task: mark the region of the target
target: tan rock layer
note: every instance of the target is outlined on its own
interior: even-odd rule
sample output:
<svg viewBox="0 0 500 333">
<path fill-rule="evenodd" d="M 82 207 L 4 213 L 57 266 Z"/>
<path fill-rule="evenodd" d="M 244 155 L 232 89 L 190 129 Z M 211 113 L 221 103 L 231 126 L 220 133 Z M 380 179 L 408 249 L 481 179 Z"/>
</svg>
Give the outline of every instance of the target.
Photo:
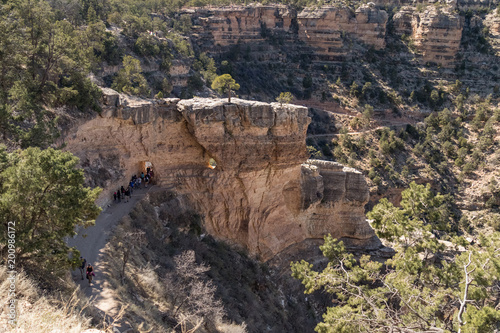
<svg viewBox="0 0 500 333">
<path fill-rule="evenodd" d="M 500 56 L 500 15 L 496 14 L 496 12 L 494 12 L 487 15 L 485 20 L 484 22 L 486 27 L 488 27 L 489 32 L 489 36 L 488 36 L 490 44 L 494 51 L 497 56 Z"/>
<path fill-rule="evenodd" d="M 202 48 L 217 53 L 219 48 L 236 44 L 240 42 L 248 44 L 264 42 L 270 35 L 284 40 L 287 45 L 291 45 L 294 41 L 304 42 L 312 50 L 313 58 L 320 61 L 343 61 L 350 53 L 350 46 L 345 41 L 354 38 L 376 49 L 383 49 L 385 45 L 386 29 L 389 14 L 372 4 L 362 5 L 354 11 L 346 6 L 325 6 L 318 8 L 306 8 L 298 13 L 283 6 L 237 6 L 191 11 L 196 23 L 195 29 L 195 39 Z M 459 49 L 463 26 L 463 20 L 450 6 L 442 9 L 429 5 L 424 12 L 418 13 L 411 7 L 404 7 L 394 17 L 395 32 L 413 37 L 417 53 L 421 55 L 424 62 L 434 62 L 448 68 L 455 65 L 455 57 Z M 287 56 L 276 52 L 265 52 L 257 58 L 264 60 L 272 54 L 277 56 L 272 60 L 283 60 Z M 297 45 L 297 50 L 303 50 Z"/>
<path fill-rule="evenodd" d="M 194 33 L 199 37 L 199 43 L 208 47 L 213 46 L 226 46 L 235 44 L 239 42 L 246 43 L 262 42 L 269 33 L 277 35 L 285 39 L 297 39 L 311 46 L 317 59 L 324 60 L 341 60 L 348 50 L 343 41 L 343 35 L 348 34 L 377 49 L 385 47 L 385 33 L 388 16 L 386 12 L 369 5 L 362 5 L 355 12 L 347 7 L 337 7 L 327 6 L 316 9 L 305 9 L 299 13 L 284 6 L 237 6 L 218 8 L 210 10 L 200 10 L 193 12 L 197 26 Z"/>
<path fill-rule="evenodd" d="M 124 185 L 133 174 L 137 174 L 145 161 L 152 162 L 158 185 L 175 189 L 180 194 L 187 196 L 202 216 L 206 230 L 214 236 L 247 247 L 252 255 L 268 260 L 284 249 L 308 239 L 322 238 L 327 233 L 346 240 L 348 244 L 360 247 L 375 248 L 381 245 L 364 217 L 364 206 L 368 200 L 368 190 L 363 174 L 332 162 L 306 160 L 305 136 L 309 120 L 306 107 L 288 105 L 281 108 L 277 103 L 270 104 L 236 99 L 229 105 L 225 100 L 199 99 L 184 100 L 170 99 L 147 101 L 125 97 L 105 88 L 104 103 L 102 115 L 77 127 L 65 138 L 66 148 L 79 156 L 86 173 L 94 177 L 93 182 L 105 188 L 101 203 L 105 205 L 119 185 Z M 209 168 L 208 163 L 212 157 L 217 163 L 215 169 Z"/>
<path fill-rule="evenodd" d="M 417 52 L 422 55 L 423 62 L 432 62 L 437 63 L 445 67 L 453 67 L 455 63 L 455 57 L 459 50 L 464 22 L 462 17 L 448 8 L 441 10 L 433 6 L 429 6 L 426 10 L 420 13 L 415 11 L 410 7 L 403 7 L 394 17 L 394 24 L 396 33 L 400 35 L 404 34 L 412 37 Z"/>
</svg>

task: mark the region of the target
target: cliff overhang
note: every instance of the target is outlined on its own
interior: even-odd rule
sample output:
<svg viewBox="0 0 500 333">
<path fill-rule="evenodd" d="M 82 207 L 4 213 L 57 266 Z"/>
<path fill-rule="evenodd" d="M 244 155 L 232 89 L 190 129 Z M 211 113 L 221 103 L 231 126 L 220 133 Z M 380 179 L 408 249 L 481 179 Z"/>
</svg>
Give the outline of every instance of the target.
<svg viewBox="0 0 500 333">
<path fill-rule="evenodd" d="M 382 245 L 365 219 L 364 206 L 368 200 L 368 189 L 364 176 L 359 172 L 333 162 L 308 160 L 305 142 L 307 128 L 310 121 L 306 107 L 235 99 L 229 104 L 226 100 L 197 98 L 186 100 L 172 99 L 144 100 L 119 94 L 110 89 L 103 89 L 103 111 L 99 116 L 71 129 L 64 137 L 65 148 L 79 157 L 91 185 L 105 188 L 99 204 L 105 205 L 112 197 L 112 193 L 142 169 L 146 162 L 153 166 L 157 185 L 174 190 L 180 195 L 186 196 L 203 219 L 205 229 L 214 236 L 245 247 L 254 255 L 264 260 L 269 260 L 285 249 L 306 239 L 319 239 L 329 233 L 338 238 L 344 239 L 352 246 L 368 249 L 378 248 Z M 209 164 L 211 160 L 216 162 L 215 168 Z"/>
</svg>

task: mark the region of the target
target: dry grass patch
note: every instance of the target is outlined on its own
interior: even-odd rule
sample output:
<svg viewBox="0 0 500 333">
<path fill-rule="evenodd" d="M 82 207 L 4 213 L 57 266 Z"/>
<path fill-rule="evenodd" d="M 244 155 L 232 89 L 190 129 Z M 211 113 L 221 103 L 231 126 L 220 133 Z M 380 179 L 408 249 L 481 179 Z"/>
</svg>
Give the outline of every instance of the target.
<svg viewBox="0 0 500 333">
<path fill-rule="evenodd" d="M 85 313 L 89 311 L 89 303 L 78 288 L 68 299 L 64 300 L 62 294 L 58 298 L 43 294 L 32 280 L 23 272 L 17 275 L 16 291 L 17 309 L 17 326 L 13 327 L 9 325 L 7 316 L 8 310 L 6 303 L 8 299 L 8 293 L 10 282 L 6 279 L 9 275 L 7 271 L 6 267 L 0 267 L 0 299 L 2 299 L 2 306 L 0 309 L 0 327 L 7 327 L 7 331 L 44 333 L 45 332 L 60 332 L 77 333 L 91 327 L 92 318 Z"/>
</svg>

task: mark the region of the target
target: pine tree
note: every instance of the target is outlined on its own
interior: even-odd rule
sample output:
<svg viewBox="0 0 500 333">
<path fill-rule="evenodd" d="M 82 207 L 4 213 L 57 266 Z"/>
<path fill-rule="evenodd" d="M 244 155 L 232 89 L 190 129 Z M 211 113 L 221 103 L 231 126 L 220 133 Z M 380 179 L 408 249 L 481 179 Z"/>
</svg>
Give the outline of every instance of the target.
<svg viewBox="0 0 500 333">
<path fill-rule="evenodd" d="M 37 263 L 53 269 L 63 269 L 72 263 L 67 254 L 74 251 L 73 259 L 79 258 L 77 250 L 68 247 L 64 238 L 75 234 L 75 226 L 85 226 L 93 224 L 101 209 L 94 203 L 101 190 L 98 188 L 92 189 L 84 186 L 84 172 L 76 167 L 80 160 L 70 153 L 57 150 L 51 148 L 44 150 L 37 148 L 30 148 L 10 153 L 0 150 L 0 214 L 2 218 L 0 240 L 0 252 L 4 253 L 8 245 L 7 234 L 8 222 L 13 222 L 16 233 L 15 244 L 17 254 L 16 258 L 17 262 Z"/>
<path fill-rule="evenodd" d="M 312 265 L 304 261 L 291 263 L 293 276 L 303 282 L 306 294 L 322 289 L 332 294 L 336 299 L 336 306 L 328 308 L 323 320 L 316 328 L 316 332 L 371 332 L 375 331 L 422 332 L 426 331 L 471 332 L 491 332 L 499 328 L 500 311 L 498 307 L 498 295 L 494 294 L 500 279 L 500 233 L 482 236 L 478 244 L 473 245 L 458 237 L 452 238 L 452 247 L 445 247 L 435 233 L 436 228 L 446 232 L 449 215 L 445 195 L 434 195 L 428 186 L 413 184 L 402 193 L 401 207 L 396 207 L 383 198 L 368 215 L 379 237 L 391 242 L 397 253 L 383 264 L 365 255 L 358 259 L 352 254 L 347 252 L 342 242 L 326 235 L 324 245 L 320 247 L 329 263 L 321 273 L 314 270 Z"/>
<path fill-rule="evenodd" d="M 227 93 L 228 95 L 228 101 L 230 104 L 231 100 L 231 91 L 234 90 L 238 90 L 241 86 L 232 78 L 230 74 L 223 74 L 223 75 L 216 77 L 211 86 L 213 90 L 217 90 L 220 94 L 224 94 Z"/>
</svg>

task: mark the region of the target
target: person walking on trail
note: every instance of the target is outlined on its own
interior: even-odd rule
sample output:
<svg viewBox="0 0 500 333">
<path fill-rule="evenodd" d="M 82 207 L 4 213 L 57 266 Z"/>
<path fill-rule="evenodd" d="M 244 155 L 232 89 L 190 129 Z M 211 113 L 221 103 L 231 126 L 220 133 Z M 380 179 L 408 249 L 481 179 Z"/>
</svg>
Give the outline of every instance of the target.
<svg viewBox="0 0 500 333">
<path fill-rule="evenodd" d="M 136 179 L 136 182 L 137 186 L 135 187 L 140 188 L 141 187 L 141 183 L 142 181 L 140 177 Z"/>
<path fill-rule="evenodd" d="M 125 195 L 126 201 L 124 202 L 129 202 L 131 194 L 130 187 L 127 187 L 126 191 L 125 189 Z"/>
<path fill-rule="evenodd" d="M 95 276 L 94 270 L 92 265 L 89 263 L 87 266 L 86 272 L 86 276 L 89 281 L 89 285 L 91 283 L 93 276 Z"/>
<path fill-rule="evenodd" d="M 80 256 L 81 266 L 80 264 L 79 269 L 81 274 L 81 278 L 82 280 L 84 279 L 83 274 L 86 264 L 86 259 Z"/>
<path fill-rule="evenodd" d="M 121 189 L 118 189 L 117 193 L 116 191 L 117 195 L 118 202 L 121 202 Z"/>
<path fill-rule="evenodd" d="M 125 189 L 122 185 L 121 187 L 121 195 L 122 199 L 125 199 Z"/>
</svg>

